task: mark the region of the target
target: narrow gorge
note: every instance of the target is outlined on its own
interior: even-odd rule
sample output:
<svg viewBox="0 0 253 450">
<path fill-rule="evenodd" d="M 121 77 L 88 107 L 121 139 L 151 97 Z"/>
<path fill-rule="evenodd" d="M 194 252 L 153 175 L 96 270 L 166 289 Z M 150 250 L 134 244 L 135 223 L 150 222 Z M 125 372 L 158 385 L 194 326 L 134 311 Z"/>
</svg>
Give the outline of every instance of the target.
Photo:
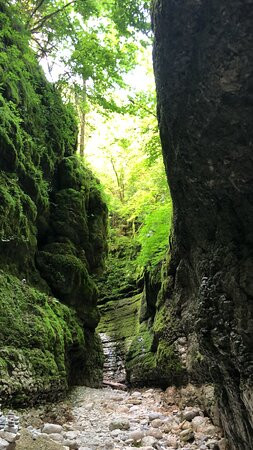
<svg viewBox="0 0 253 450">
<path fill-rule="evenodd" d="M 250 450 L 253 446 L 253 182 L 252 144 L 253 140 L 252 0 L 155 0 L 151 2 L 129 0 L 109 2 L 0 0 L 0 372 L 0 450 L 127 450 L 131 448 L 201 450 Z M 127 95 L 113 90 L 116 84 L 123 88 L 143 46 L 142 59 L 147 52 L 151 33 L 148 12 L 152 9 L 153 62 L 157 97 L 157 114 L 163 160 L 161 156 L 156 116 L 152 109 L 156 102 L 150 92 L 129 93 L 127 106 L 116 103 Z M 89 160 L 89 145 L 93 146 L 96 164 L 104 167 L 104 179 L 98 180 L 96 169 Z M 20 416 L 21 429 L 12 434 L 12 415 L 10 407 Z M 54 62 L 59 72 L 57 82 L 48 81 L 54 74 L 50 67 Z M 91 140 L 97 129 L 103 146 Z M 123 117 L 127 122 L 121 128 L 116 122 Z M 112 183 L 106 161 L 111 166 Z M 71 41 L 69 49 L 62 44 Z M 163 179 L 164 165 L 167 179 Z"/>
</svg>

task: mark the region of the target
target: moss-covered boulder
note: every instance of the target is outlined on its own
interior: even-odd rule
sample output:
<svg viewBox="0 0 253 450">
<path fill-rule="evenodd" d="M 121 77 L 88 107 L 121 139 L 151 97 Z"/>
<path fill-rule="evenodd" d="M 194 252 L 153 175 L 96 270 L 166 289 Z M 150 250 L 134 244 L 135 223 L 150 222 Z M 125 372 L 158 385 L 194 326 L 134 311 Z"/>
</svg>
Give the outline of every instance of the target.
<svg viewBox="0 0 253 450">
<path fill-rule="evenodd" d="M 27 403 L 32 403 L 48 399 L 53 400 L 65 392 L 69 383 L 99 384 L 101 377 L 101 369 L 102 363 L 100 345 L 96 338 L 83 329 L 83 325 L 75 311 L 62 304 L 56 299 L 28 286 L 24 281 L 20 281 L 16 277 L 0 271 L 0 387 L 0 397 L 3 402 L 17 406 Z"/>
</svg>

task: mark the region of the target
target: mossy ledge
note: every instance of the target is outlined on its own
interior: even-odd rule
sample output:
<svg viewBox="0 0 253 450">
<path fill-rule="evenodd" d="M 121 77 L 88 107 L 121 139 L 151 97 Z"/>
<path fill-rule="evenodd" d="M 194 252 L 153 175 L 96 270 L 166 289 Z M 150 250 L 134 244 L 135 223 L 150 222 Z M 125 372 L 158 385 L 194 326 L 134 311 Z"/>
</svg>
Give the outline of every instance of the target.
<svg viewBox="0 0 253 450">
<path fill-rule="evenodd" d="M 83 383 L 98 386 L 102 378 L 103 355 L 100 343 L 94 331 L 100 317 L 96 305 L 97 289 L 91 277 L 93 273 L 101 270 L 106 249 L 107 208 L 102 200 L 99 183 L 76 155 L 77 129 L 76 121 L 71 105 L 63 103 L 60 95 L 55 86 L 47 81 L 29 45 L 29 37 L 11 6 L 0 0 L 0 153 L 0 310 L 0 371 L 1 375 L 0 396 L 3 402 L 21 405 L 49 399 L 54 399 L 65 391 L 70 383 Z"/>
</svg>

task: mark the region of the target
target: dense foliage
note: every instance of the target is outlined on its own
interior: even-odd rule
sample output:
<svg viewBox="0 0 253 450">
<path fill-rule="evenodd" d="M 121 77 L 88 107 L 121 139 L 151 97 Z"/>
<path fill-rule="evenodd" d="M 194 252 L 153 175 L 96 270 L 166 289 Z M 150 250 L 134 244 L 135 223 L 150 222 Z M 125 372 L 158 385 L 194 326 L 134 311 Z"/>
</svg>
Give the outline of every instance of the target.
<svg viewBox="0 0 253 450">
<path fill-rule="evenodd" d="M 114 248 L 117 241 L 121 247 L 120 239 L 122 235 L 130 239 L 135 250 L 139 245 L 139 251 L 135 251 L 135 274 L 137 267 L 139 275 L 144 267 L 153 266 L 162 259 L 168 246 L 168 238 L 171 221 L 172 205 L 165 175 L 155 114 L 155 99 L 153 95 L 149 113 L 141 108 L 141 93 L 137 94 L 139 102 L 131 105 L 131 111 L 123 116 L 115 113 L 112 118 L 104 120 L 100 127 L 94 134 L 86 150 L 87 159 L 98 175 L 105 187 L 109 209 L 111 227 L 118 229 L 116 233 L 112 232 L 112 240 L 111 247 Z M 132 261 L 128 259 L 129 267 L 132 266 Z M 98 161 L 98 148 L 100 152 Z M 143 92 L 142 98 L 146 97 Z"/>
</svg>

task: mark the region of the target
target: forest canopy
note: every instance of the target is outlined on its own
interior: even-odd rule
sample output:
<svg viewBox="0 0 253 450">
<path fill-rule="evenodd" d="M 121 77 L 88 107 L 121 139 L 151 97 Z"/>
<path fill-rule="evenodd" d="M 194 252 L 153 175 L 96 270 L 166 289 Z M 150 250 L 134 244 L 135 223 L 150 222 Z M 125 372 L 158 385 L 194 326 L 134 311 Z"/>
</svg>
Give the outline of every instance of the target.
<svg viewBox="0 0 253 450">
<path fill-rule="evenodd" d="M 152 40 L 149 15 L 150 1 L 136 0 L 7 0 L 10 8 L 18 9 L 24 27 L 23 32 L 44 68 L 63 97 L 65 102 L 74 106 L 79 125 L 79 141 L 78 152 L 92 168 L 100 179 L 110 209 L 111 225 L 119 229 L 114 238 L 126 233 L 141 249 L 137 259 L 139 269 L 157 264 L 167 250 L 169 226 L 171 222 L 172 206 L 163 167 L 156 115 L 156 98 L 151 63 L 151 44 Z"/>
</svg>

